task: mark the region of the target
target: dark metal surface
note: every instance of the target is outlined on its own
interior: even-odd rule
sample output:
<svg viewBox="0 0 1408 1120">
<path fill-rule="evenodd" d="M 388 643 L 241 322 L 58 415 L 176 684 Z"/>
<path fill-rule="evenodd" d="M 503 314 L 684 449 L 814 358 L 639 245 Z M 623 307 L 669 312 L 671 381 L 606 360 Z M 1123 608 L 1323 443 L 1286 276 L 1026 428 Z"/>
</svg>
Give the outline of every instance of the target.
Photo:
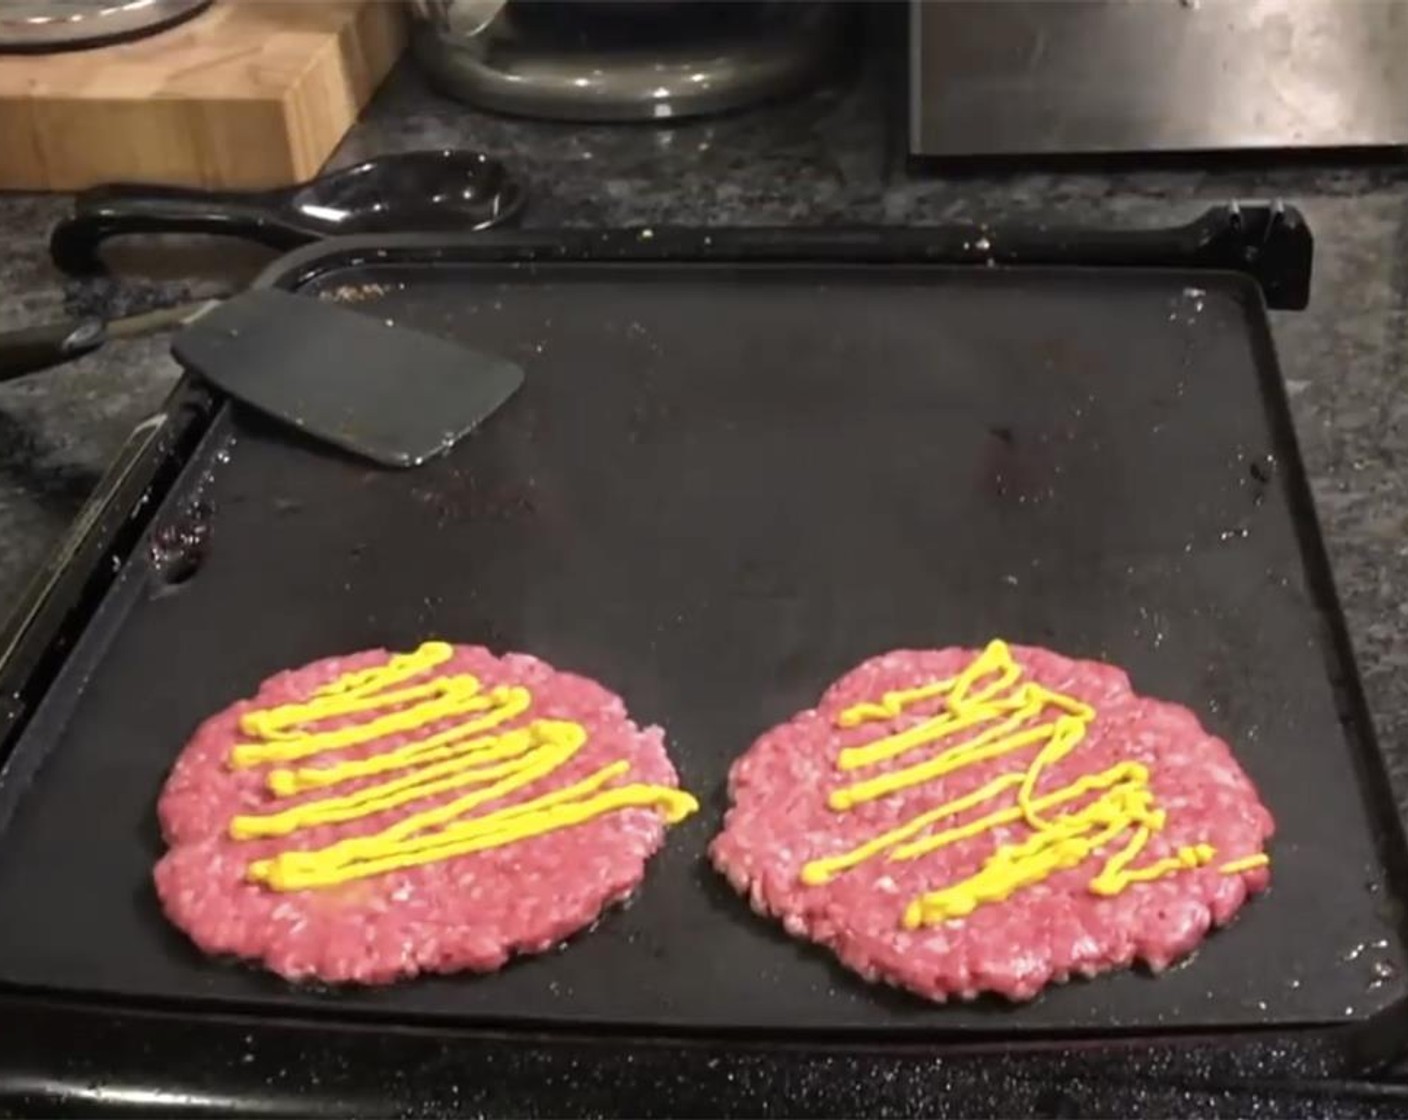
<svg viewBox="0 0 1408 1120">
<path fill-rule="evenodd" d="M 509 263 L 554 260 L 625 261 L 629 262 L 689 260 L 725 264 L 791 263 L 824 265 L 922 264 L 1218 271 L 1245 274 L 1256 283 L 1270 309 L 1299 310 L 1308 304 L 1315 241 L 1299 209 L 1280 202 L 1236 201 L 1211 207 L 1194 220 L 1175 227 L 1097 229 L 1056 223 L 959 223 L 903 229 L 877 227 L 723 230 L 560 230 L 545 238 L 491 232 L 474 240 L 475 259 Z M 424 238 L 391 236 L 367 241 L 344 241 L 340 251 L 344 259 L 426 251 Z M 327 267 L 327 254 L 291 254 L 278 266 L 286 282 L 298 284 L 320 276 Z"/>
<path fill-rule="evenodd" d="M 1356 147 L 1408 144 L 1408 7 L 1388 0 L 1005 0 L 911 0 L 910 151 L 920 156 Z"/>
<path fill-rule="evenodd" d="M 1001 1051 L 952 1044 L 929 1032 L 910 1042 L 751 1042 L 735 1035 L 541 1033 L 365 1023 L 324 997 L 331 1016 L 209 1013 L 202 981 L 165 1009 L 80 995 L 44 999 L 0 986 L 0 1114 L 335 1114 L 658 1115 L 863 1114 L 962 1115 L 1242 1115 L 1268 1109 L 1286 1116 L 1391 1116 L 1405 1107 L 1401 1089 L 1372 1081 L 1326 1080 L 1332 1071 L 1378 1063 L 1404 1044 L 1403 1024 L 1391 1019 L 1353 1037 L 1366 1048 L 1346 1050 L 1345 1032 L 1307 1029 L 1185 1038 L 1128 1034 Z M 171 481 L 211 416 L 227 415 L 217 402 L 183 382 L 159 427 L 109 479 L 78 532 L 0 648 L 0 758 L 18 726 L 52 736 L 28 717 L 44 694 L 77 692 L 87 668 L 67 654 L 76 640 L 101 661 L 113 657 L 102 641 L 120 619 L 92 616 L 114 578 L 133 552 L 133 532 L 158 530 L 158 540 L 200 539 L 204 502 L 187 503 L 202 463 L 173 491 Z M 345 272 L 359 260 L 514 261 L 586 257 L 774 261 L 791 254 L 812 262 L 845 259 L 850 274 L 891 254 L 901 260 L 965 260 L 972 231 L 944 229 L 906 233 L 737 231 L 642 235 L 563 232 L 541 239 L 496 234 L 439 248 L 410 237 L 296 253 L 269 278 L 284 284 L 310 283 L 348 300 L 373 293 Z M 1302 531 L 1308 575 L 1334 661 L 1345 667 L 1346 644 L 1295 454 L 1271 471 L 1273 498 L 1286 487 Z M 350 611 L 326 637 L 334 642 L 423 625 L 403 594 L 394 619 Z M 1236 287 L 1218 280 L 1214 304 L 1251 319 L 1250 345 L 1264 377 L 1274 373 L 1264 321 Z M 1354 764 L 1371 787 L 1365 800 L 1391 851 L 1400 845 L 1394 816 L 1371 752 Z M 222 562 L 224 536 L 218 530 L 206 555 L 213 566 L 162 565 L 161 572 L 198 572 L 185 588 L 169 585 L 138 610 L 173 608 Z M 261 675 L 266 619 L 286 631 L 291 621 L 269 611 L 240 620 L 235 657 Z M 481 491 L 427 491 L 421 499 L 444 514 L 458 495 L 483 519 L 523 519 Z M 1058 250 L 1023 231 L 987 230 L 1045 260 L 1078 258 L 1074 241 Z M 137 908 L 148 933 L 176 947 L 181 942 L 156 919 L 139 883 L 118 909 Z M 0 785 L 14 794 L 45 761 L 37 750 L 14 755 Z M 1351 723 L 1368 726 L 1356 679 L 1350 671 L 1336 690 Z M 143 685 L 152 705 L 168 694 L 167 668 L 184 660 L 167 652 Z M 1270 437 L 1286 444 L 1289 426 L 1275 387 L 1267 400 Z M 106 945 L 105 916 L 94 899 L 80 916 L 95 945 Z M 322 585 L 351 561 L 320 541 L 326 561 Z M 110 750 L 92 782 L 122 774 L 122 755 Z M 303 513 L 284 504 L 260 525 L 277 537 L 280 517 Z M 632 359 L 660 342 L 630 331 Z M 1332 848 L 1347 823 L 1336 821 L 1315 843 Z M 150 815 L 135 842 L 155 853 Z M 813 315 L 795 337 L 806 340 L 827 317 Z M 114 817 L 106 801 L 86 827 Z M 138 572 L 139 592 L 153 589 L 152 574 Z M 620 347 L 619 321 L 604 327 Z M 1197 379 L 1193 402 L 1212 389 Z M 439 612 L 439 603 L 424 602 L 426 620 Z M 131 563 L 119 583 L 133 583 Z M 144 793 L 149 815 L 155 787 Z"/>
<path fill-rule="evenodd" d="M 386 264 L 325 274 L 314 287 L 415 327 L 476 340 L 524 363 L 526 389 L 472 440 L 414 476 L 363 471 L 292 444 L 258 423 L 227 415 L 156 527 L 157 539 L 195 504 L 210 511 L 208 557 L 178 588 L 141 554 L 126 570 L 14 754 L 1 792 L 6 822 L 0 865 L 0 977 L 19 986 L 331 1015 L 431 1016 L 518 1029 L 529 1023 L 662 1030 L 1038 1040 L 1067 1032 L 1362 1025 L 1401 1001 L 1403 950 L 1382 860 L 1399 851 L 1392 818 L 1374 798 L 1375 764 L 1317 555 L 1259 302 L 1246 282 L 1212 276 L 913 268 L 548 265 L 445 267 L 429 271 Z M 1119 661 L 1145 690 L 1190 704 L 1233 743 L 1280 819 L 1276 887 L 1190 964 L 1154 982 L 1133 973 L 1058 989 L 1029 1007 L 935 1008 L 863 985 L 753 916 L 700 862 L 728 764 L 761 728 L 814 700 L 828 680 L 867 654 L 892 646 L 976 642 L 996 633 Z M 711 809 L 675 833 L 634 905 L 558 955 L 527 961 L 490 978 L 423 981 L 382 992 L 310 992 L 200 958 L 160 917 L 149 891 L 153 796 L 191 726 L 277 668 L 340 650 L 411 643 L 428 633 L 534 651 L 618 686 L 640 718 L 666 724 L 683 777 Z M 100 945 L 83 915 L 104 915 Z"/>
<path fill-rule="evenodd" d="M 1131 1046 L 1119 1053 L 1078 1043 L 993 1056 L 953 1047 L 849 1044 L 831 1047 L 609 1035 L 508 1034 L 215 1015 L 186 1016 L 92 1005 L 85 1014 L 47 1004 L 35 1004 L 0 1017 L 0 1116 L 180 1116 L 505 1117 L 954 1117 L 1210 1117 L 1401 1118 L 1408 1109 L 1408 1088 L 1398 1084 L 1322 1078 L 1302 1055 L 1291 1073 L 1279 1043 L 1253 1044 L 1228 1071 L 1229 1050 L 1213 1038 Z"/>
</svg>

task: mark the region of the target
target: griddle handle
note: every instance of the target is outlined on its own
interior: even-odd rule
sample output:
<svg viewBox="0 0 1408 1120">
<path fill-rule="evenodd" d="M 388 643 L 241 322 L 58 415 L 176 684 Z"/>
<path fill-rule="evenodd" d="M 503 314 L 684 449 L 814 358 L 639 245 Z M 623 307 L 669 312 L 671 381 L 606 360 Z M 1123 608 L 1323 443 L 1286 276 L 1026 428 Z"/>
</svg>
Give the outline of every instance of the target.
<svg viewBox="0 0 1408 1120">
<path fill-rule="evenodd" d="M 961 263 L 1187 270 L 1233 271 L 1249 275 L 1259 286 L 1270 309 L 1303 310 L 1309 301 L 1313 256 L 1313 236 L 1301 212 L 1280 202 L 1234 202 L 1213 207 L 1187 225 L 1161 229 L 1117 229 L 993 226 L 970 227 L 962 233 L 957 258 Z"/>
<path fill-rule="evenodd" d="M 1313 262 L 1313 236 L 1301 212 L 1280 202 L 1233 203 L 1213 207 L 1189 225 L 1166 232 L 1148 231 L 1126 234 L 1111 233 L 1110 260 L 1089 263 L 1126 264 L 1142 267 L 1184 269 L 1193 268 L 1247 273 L 1259 284 L 1270 309 L 1301 310 L 1308 306 Z M 1119 244 L 1122 237 L 1130 239 L 1127 247 Z"/>
<path fill-rule="evenodd" d="M 901 239 L 921 238 L 923 259 L 946 263 L 995 265 L 1229 271 L 1249 275 L 1262 290 L 1268 308 L 1299 311 L 1308 305 L 1313 259 L 1313 236 L 1300 210 L 1277 201 L 1267 202 L 1233 202 L 1212 207 L 1186 225 L 1149 229 L 1129 229 L 992 222 L 985 225 L 904 230 Z"/>
<path fill-rule="evenodd" d="M 1127 268 L 1148 270 L 1237 272 L 1256 281 L 1270 309 L 1302 310 L 1309 302 L 1314 240 L 1304 217 L 1295 207 L 1277 202 L 1235 202 L 1214 206 L 1187 224 L 1160 228 L 1130 229 L 1005 221 L 901 227 L 659 227 L 608 230 L 566 229 L 528 232 L 498 229 L 476 232 L 472 240 L 454 235 L 379 235 L 343 238 L 331 256 L 326 247 L 307 248 L 271 265 L 253 286 L 298 286 L 326 272 L 332 260 L 355 262 L 370 253 L 476 262 L 609 261 L 711 262 L 729 264 L 881 264 Z"/>
<path fill-rule="evenodd" d="M 274 192 L 209 191 L 190 188 L 116 184 L 93 188 L 76 196 L 74 213 L 60 221 L 50 235 L 50 254 L 55 265 L 66 274 L 82 276 L 104 272 L 99 249 L 110 238 L 134 234 L 195 234 L 233 237 L 262 244 L 283 252 L 315 240 L 318 234 L 300 225 L 277 206 Z"/>
</svg>

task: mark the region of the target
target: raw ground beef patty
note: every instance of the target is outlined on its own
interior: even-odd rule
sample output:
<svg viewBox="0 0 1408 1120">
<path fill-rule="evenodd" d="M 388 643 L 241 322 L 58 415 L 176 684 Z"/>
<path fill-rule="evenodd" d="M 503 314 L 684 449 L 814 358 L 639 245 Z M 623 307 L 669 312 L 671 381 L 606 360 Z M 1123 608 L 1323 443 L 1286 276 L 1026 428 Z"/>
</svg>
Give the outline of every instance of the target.
<svg viewBox="0 0 1408 1120">
<path fill-rule="evenodd" d="M 1187 708 L 1135 695 L 1123 670 L 1105 664 L 1072 660 L 1047 650 L 993 643 L 984 650 L 895 651 L 866 661 L 830 687 L 817 706 L 766 732 L 731 768 L 726 825 L 710 847 L 713 862 L 759 913 L 779 918 L 790 933 L 825 945 L 854 971 L 940 1001 L 992 991 L 1017 1000 L 1032 998 L 1048 983 L 1143 961 L 1157 971 L 1188 952 L 1270 881 L 1264 846 L 1274 822 L 1224 742 L 1207 733 Z"/>
<path fill-rule="evenodd" d="M 159 800 L 159 818 L 169 850 L 155 867 L 155 883 L 164 911 L 204 952 L 259 961 L 285 978 L 378 984 L 419 973 L 496 970 L 513 954 L 545 951 L 594 921 L 603 908 L 626 898 L 641 880 L 647 860 L 662 844 L 665 826 L 696 808 L 678 786 L 660 728 L 639 728 L 629 719 L 622 699 L 589 679 L 557 670 L 535 657 L 432 642 L 407 655 L 375 650 L 326 659 L 269 677 L 256 693 L 205 720 L 176 762 Z"/>
</svg>

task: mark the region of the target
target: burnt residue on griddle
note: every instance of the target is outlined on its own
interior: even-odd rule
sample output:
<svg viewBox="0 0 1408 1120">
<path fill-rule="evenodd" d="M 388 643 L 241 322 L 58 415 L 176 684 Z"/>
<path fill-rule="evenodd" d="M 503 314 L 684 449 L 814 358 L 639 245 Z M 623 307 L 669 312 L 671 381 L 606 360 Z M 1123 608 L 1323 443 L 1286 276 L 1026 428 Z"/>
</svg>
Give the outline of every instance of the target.
<svg viewBox="0 0 1408 1120">
<path fill-rule="evenodd" d="M 487 478 L 448 468 L 442 472 L 428 476 L 428 484 L 414 487 L 409 491 L 410 499 L 433 513 L 437 529 L 472 520 L 510 521 L 532 516 L 537 510 L 537 484 L 534 477 L 510 478 Z"/>
<path fill-rule="evenodd" d="M 345 284 L 335 288 L 319 292 L 316 298 L 326 302 L 349 304 L 361 303 L 385 298 L 389 294 L 405 286 L 379 283 L 365 283 L 363 284 Z"/>
<path fill-rule="evenodd" d="M 1261 484 L 1268 484 L 1274 476 L 1276 468 L 1276 461 L 1274 455 L 1268 453 L 1253 459 L 1248 468 L 1251 476 L 1254 481 Z"/>
<path fill-rule="evenodd" d="M 1254 505 L 1260 506 L 1265 500 L 1276 473 L 1277 466 L 1275 456 L 1269 452 L 1252 459 L 1247 468 L 1252 490 L 1252 498 Z"/>
<path fill-rule="evenodd" d="M 148 552 L 148 559 L 156 576 L 165 586 L 172 587 L 184 583 L 194 576 L 203 564 L 209 553 L 213 508 L 210 502 L 202 498 L 197 498 L 187 505 L 175 518 L 158 528 L 153 534 Z"/>
<path fill-rule="evenodd" d="M 214 504 L 208 496 L 214 474 L 229 463 L 234 440 L 230 441 L 212 456 L 210 467 L 193 487 L 189 497 L 173 514 L 153 529 L 147 551 L 147 559 L 161 587 L 169 590 L 184 584 L 196 575 L 208 557 L 213 533 Z"/>
<path fill-rule="evenodd" d="M 465 511 L 469 516 L 497 520 L 510 520 L 530 515 L 536 510 L 535 480 L 531 477 L 500 482 L 489 482 L 467 474 L 463 479 L 463 495 Z"/>
</svg>

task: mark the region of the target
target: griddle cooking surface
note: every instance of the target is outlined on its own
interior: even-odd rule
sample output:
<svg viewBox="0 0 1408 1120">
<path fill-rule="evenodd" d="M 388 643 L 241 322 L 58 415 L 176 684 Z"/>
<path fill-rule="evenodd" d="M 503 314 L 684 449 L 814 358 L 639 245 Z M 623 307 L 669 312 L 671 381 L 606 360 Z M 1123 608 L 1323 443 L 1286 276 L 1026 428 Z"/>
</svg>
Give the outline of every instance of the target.
<svg viewBox="0 0 1408 1120">
<path fill-rule="evenodd" d="M 165 587 L 143 557 L 133 561 L 16 755 L 7 791 L 15 806 L 0 843 L 0 980 L 31 986 L 318 1009 L 633 1027 L 1037 1032 L 1345 1022 L 1403 998 L 1403 950 L 1356 774 L 1361 750 L 1339 718 L 1322 615 L 1303 570 L 1285 466 L 1291 456 L 1252 286 L 1226 278 L 1187 292 L 1179 277 L 892 268 L 738 268 L 638 265 L 340 272 L 321 281 L 323 291 L 348 290 L 369 313 L 449 335 L 523 363 L 528 378 L 520 395 L 455 453 L 416 472 L 386 474 L 292 442 L 255 420 L 228 417 L 205 449 L 214 528 L 208 562 L 185 584 Z M 1136 972 L 1063 987 L 1018 1010 L 988 1003 L 943 1009 L 862 983 L 752 914 L 705 865 L 703 849 L 720 822 L 726 766 L 767 726 L 814 702 L 827 683 L 863 658 L 891 647 L 976 645 L 995 635 L 1126 665 L 1140 691 L 1187 704 L 1231 743 L 1278 818 L 1273 888 L 1186 965 L 1157 980 Z M 682 778 L 706 809 L 670 835 L 637 900 L 567 948 L 488 977 L 435 979 L 372 991 L 302 991 L 250 969 L 205 960 L 161 918 L 148 878 L 160 849 L 153 806 L 166 771 L 197 722 L 281 667 L 376 645 L 407 649 L 427 635 L 533 652 L 619 689 L 639 719 L 664 724 Z M 16 774 L 44 755 L 30 783 Z"/>
</svg>

